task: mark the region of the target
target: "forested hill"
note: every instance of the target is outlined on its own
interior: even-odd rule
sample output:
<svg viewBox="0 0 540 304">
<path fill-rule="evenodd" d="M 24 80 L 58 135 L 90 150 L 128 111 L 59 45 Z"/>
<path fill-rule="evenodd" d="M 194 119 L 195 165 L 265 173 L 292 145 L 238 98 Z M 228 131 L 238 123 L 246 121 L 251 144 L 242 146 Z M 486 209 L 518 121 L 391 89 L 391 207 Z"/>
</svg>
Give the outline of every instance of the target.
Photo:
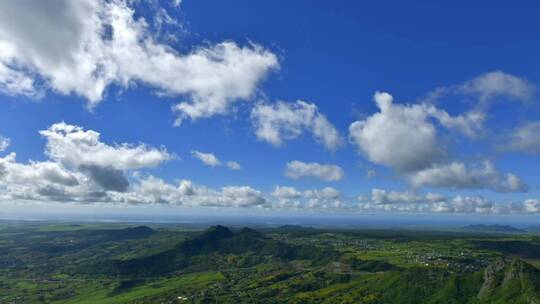
<svg viewBox="0 0 540 304">
<path fill-rule="evenodd" d="M 331 250 L 325 250 L 309 245 L 296 246 L 287 244 L 267 237 L 255 230 L 248 228 L 243 228 L 235 233 L 226 227 L 217 225 L 210 228 L 195 238 L 181 242 L 172 249 L 145 257 L 107 263 L 108 270 L 104 268 L 105 272 L 114 272 L 121 275 L 146 276 L 169 273 L 181 270 L 189 271 L 202 270 L 215 270 L 234 267 L 250 267 L 266 261 L 288 261 L 298 259 L 309 260 L 316 264 L 320 264 L 339 258 L 339 252 Z M 227 256 L 233 254 L 238 257 L 233 262 L 227 260 Z"/>
</svg>

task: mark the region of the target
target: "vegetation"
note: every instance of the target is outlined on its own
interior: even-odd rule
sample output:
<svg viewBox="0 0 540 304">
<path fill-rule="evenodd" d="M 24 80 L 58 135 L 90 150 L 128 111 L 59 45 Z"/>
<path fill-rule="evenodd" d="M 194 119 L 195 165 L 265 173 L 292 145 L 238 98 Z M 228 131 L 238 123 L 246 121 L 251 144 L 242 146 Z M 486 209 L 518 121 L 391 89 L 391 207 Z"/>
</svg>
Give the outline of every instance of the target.
<svg viewBox="0 0 540 304">
<path fill-rule="evenodd" d="M 532 233 L 521 233 L 507 227 L 470 227 L 452 231 L 333 230 L 286 226 L 278 228 L 238 229 L 216 226 L 207 229 L 172 225 L 134 226 L 123 224 L 72 224 L 0 222 L 0 303 L 330 303 L 540 303 L 540 271 L 534 266 L 540 263 L 540 238 Z"/>
</svg>

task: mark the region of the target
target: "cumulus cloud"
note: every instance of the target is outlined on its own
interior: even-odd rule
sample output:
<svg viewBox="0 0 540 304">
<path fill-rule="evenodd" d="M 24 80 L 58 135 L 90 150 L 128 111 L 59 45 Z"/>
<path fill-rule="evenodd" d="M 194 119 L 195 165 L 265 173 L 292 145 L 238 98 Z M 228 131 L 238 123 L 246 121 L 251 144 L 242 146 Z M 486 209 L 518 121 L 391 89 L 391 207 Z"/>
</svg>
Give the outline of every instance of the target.
<svg viewBox="0 0 540 304">
<path fill-rule="evenodd" d="M 194 207 L 240 207 L 244 208 L 253 207 L 262 207 L 268 204 L 267 200 L 261 192 L 248 186 L 227 186 L 217 190 L 195 184 L 188 180 L 182 180 L 176 185 L 170 184 L 156 177 L 150 176 L 142 179 L 134 186 L 132 191 L 123 193 L 118 192 L 112 193 L 110 199 L 114 202 L 119 203 L 142 204 L 164 204 Z"/>
<path fill-rule="evenodd" d="M 315 140 L 329 150 L 335 150 L 343 144 L 343 140 L 337 130 L 318 109 L 315 104 L 299 100 L 294 103 L 288 103 L 280 101 L 274 104 L 259 103 L 253 109 L 251 115 L 252 122 L 255 129 L 255 133 L 258 139 L 265 141 L 276 147 L 283 145 L 285 141 L 294 139 L 307 132 L 311 133 Z"/>
<path fill-rule="evenodd" d="M 390 94 L 377 92 L 374 99 L 380 112 L 374 114 L 361 121 L 357 121 L 350 125 L 349 134 L 351 141 L 366 158 L 375 163 L 387 166 L 395 170 L 415 187 L 428 186 L 456 188 L 483 188 L 503 192 L 527 191 L 527 185 L 516 175 L 509 173 L 504 174 L 497 171 L 491 162 L 486 161 L 479 165 L 467 165 L 458 161 L 449 161 L 449 154 L 442 148 L 443 144 L 439 138 L 438 129 L 433 120 L 438 121 L 441 127 L 451 130 L 455 130 L 467 136 L 473 136 L 479 132 L 485 116 L 481 113 L 472 111 L 463 115 L 451 116 L 446 112 L 428 104 L 399 105 L 393 103 L 393 98 Z M 485 92 L 486 96 L 501 94 L 494 91 L 490 93 Z M 513 95 L 519 96 L 517 92 Z"/>
<path fill-rule="evenodd" d="M 164 149 L 159 149 L 151 148 L 143 144 L 136 145 L 126 144 L 127 143 L 111 146 L 100 141 L 100 133 L 92 130 L 85 131 L 82 127 L 61 122 L 54 124 L 47 129 L 39 132 L 47 141 L 46 148 L 46 154 L 52 159 L 68 166 L 78 167 L 85 166 L 93 166 L 109 168 L 117 170 L 132 170 L 151 167 L 155 167 L 173 157 Z"/>
<path fill-rule="evenodd" d="M 0 135 L 0 152 L 2 152 L 6 150 L 10 145 L 11 142 L 9 138 L 4 137 Z"/>
<path fill-rule="evenodd" d="M 56 161 L 48 161 L 21 163 L 17 162 L 15 152 L 0 159 L 0 202 L 23 202 L 30 201 L 49 202 L 151 205 L 173 205 L 189 207 L 224 207 L 247 208 L 280 208 L 361 211 L 417 212 L 476 213 L 540 213 L 540 202 L 536 199 L 529 199 L 522 202 L 497 203 L 480 196 L 459 196 L 450 197 L 435 193 L 422 194 L 414 191 L 391 191 L 380 189 L 373 189 L 370 197 L 363 197 L 356 203 L 340 193 L 337 189 L 330 187 L 300 191 L 293 187 L 277 186 L 270 195 L 273 199 L 269 199 L 265 193 L 246 185 L 235 185 L 214 189 L 185 180 L 170 183 L 151 175 L 141 174 L 133 174 L 129 184 L 122 184 L 122 178 L 106 171 L 89 174 L 86 168 L 69 168 Z M 94 180 L 110 180 L 109 185 L 101 185 Z M 106 178 L 97 178 L 91 174 L 108 174 Z"/>
<path fill-rule="evenodd" d="M 524 102 L 530 101 L 536 92 L 537 87 L 526 79 L 500 71 L 492 71 L 480 75 L 462 84 L 445 87 L 440 87 L 429 93 L 425 101 L 432 102 L 446 95 L 463 95 L 476 97 L 478 101 L 477 110 L 481 110 L 487 106 L 492 101 L 500 99 L 513 100 Z"/>
<path fill-rule="evenodd" d="M 9 182 L 16 184 L 31 184 L 37 182 L 44 181 L 49 183 L 69 186 L 73 186 L 79 184 L 78 180 L 75 174 L 70 172 L 57 163 L 48 161 L 42 162 L 31 162 L 28 164 L 21 164 L 16 162 L 16 153 L 11 153 L 5 157 L 0 159 L 0 167 L 2 167 L 3 176 L 9 178 Z"/>
<path fill-rule="evenodd" d="M 256 206 L 264 205 L 267 201 L 263 196 L 261 192 L 252 188 L 248 186 L 229 186 L 221 188 L 221 194 L 220 196 L 221 200 L 217 200 L 221 203 L 223 202 L 228 205 L 232 205 L 237 207 Z"/>
<path fill-rule="evenodd" d="M 129 182 L 125 175 L 123 171 L 109 167 L 102 167 L 95 165 L 84 165 L 77 168 L 82 172 L 83 172 L 99 186 L 106 191 L 114 191 L 123 192 L 127 191 L 129 186 Z"/>
<path fill-rule="evenodd" d="M 0 190 L 12 200 L 37 200 L 48 201 L 52 199 L 59 201 L 63 201 L 73 193 L 79 199 L 83 199 L 81 193 L 93 193 L 96 189 L 91 189 L 90 182 L 83 174 L 66 169 L 65 167 L 58 163 L 49 161 L 39 162 L 30 162 L 26 164 L 17 163 L 15 153 L 11 153 L 5 157 L 0 159 Z"/>
<path fill-rule="evenodd" d="M 338 181 L 342 179 L 344 175 L 342 168 L 336 165 L 326 164 L 321 164 L 313 162 L 307 163 L 295 160 L 287 163 L 285 170 L 284 175 L 293 179 L 298 179 L 306 177 L 316 178 L 325 181 Z"/>
<path fill-rule="evenodd" d="M 9 64 L 0 61 L 0 92 L 7 95 L 13 96 L 20 95 L 32 97 L 37 98 L 41 96 L 41 92 L 34 87 L 34 79 L 21 72 L 10 68 Z M 1 48 L 5 47 L 0 43 L 0 57 L 6 57 L 2 54 L 7 52 Z"/>
<path fill-rule="evenodd" d="M 306 190 L 303 195 L 308 198 L 308 207 L 314 209 L 322 209 L 345 208 L 349 206 L 341 199 L 341 193 L 337 189 L 330 187 L 326 187 L 319 190 L 318 189 L 312 190 Z"/>
<path fill-rule="evenodd" d="M 20 163 L 16 161 L 16 153 L 11 153 L 0 160 L 0 188 L 10 200 L 27 200 L 65 202 L 106 202 L 111 192 L 128 192 L 130 184 L 126 173 L 141 169 L 154 167 L 172 158 L 164 149 L 158 150 L 142 144 L 136 145 L 123 144 L 111 146 L 100 141 L 100 133 L 90 130 L 86 131 L 81 127 L 61 122 L 39 132 L 47 140 L 45 153 L 50 159 L 46 161 L 31 161 L 27 163 Z"/>
<path fill-rule="evenodd" d="M 447 129 L 457 131 L 469 137 L 473 138 L 477 137 L 479 133 L 481 133 L 486 116 L 484 113 L 477 111 L 469 111 L 463 114 L 456 116 L 451 116 L 445 111 L 439 109 L 432 105 L 422 105 L 427 115 L 437 120 L 441 125 Z"/>
<path fill-rule="evenodd" d="M 297 190 L 296 188 L 287 186 L 281 186 L 277 185 L 271 195 L 277 200 L 271 204 L 271 208 L 282 208 L 305 209 L 324 209 L 328 210 L 347 209 L 351 208 L 350 202 L 346 201 L 339 191 L 336 189 L 331 187 L 327 187 L 320 189 L 310 189 L 303 191 Z"/>
<path fill-rule="evenodd" d="M 387 93 L 376 92 L 373 99 L 380 111 L 368 117 L 364 120 L 353 122 L 349 128 L 349 135 L 351 142 L 357 146 L 358 150 L 372 162 L 388 166 L 402 172 L 413 171 L 428 167 L 434 163 L 441 161 L 446 156 L 438 137 L 437 128 L 429 118 L 435 118 L 444 126 L 448 128 L 455 128 L 467 134 L 473 134 L 476 126 L 482 119 L 474 115 L 453 117 L 431 105 L 416 104 L 410 105 L 393 104 L 393 96 Z"/>
<path fill-rule="evenodd" d="M 143 173 L 138 170 L 156 166 L 172 157 L 164 150 L 154 149 L 142 144 L 136 146 L 125 144 L 111 146 L 101 142 L 97 132 L 90 130 L 86 131 L 81 127 L 62 123 L 58 123 L 40 132 L 47 139 L 46 154 L 50 160 L 24 163 L 17 162 L 15 153 L 11 153 L 0 159 L 0 201 L 15 202 L 35 201 L 46 202 L 129 204 L 164 204 L 188 206 L 243 207 L 269 207 L 269 203 L 263 193 L 248 186 L 226 186 L 216 190 L 201 185 L 197 185 L 188 180 L 181 180 L 176 184 L 168 183 L 161 179 Z M 125 173 L 133 171 L 128 180 Z"/>
<path fill-rule="evenodd" d="M 419 196 L 413 192 L 404 192 L 388 191 L 380 189 L 372 189 L 372 193 L 371 198 L 374 203 L 381 205 L 387 204 L 402 203 L 414 203 L 422 201 L 423 197 Z"/>
<path fill-rule="evenodd" d="M 423 194 L 411 191 L 391 191 L 380 189 L 372 189 L 371 197 L 361 196 L 358 199 L 358 208 L 361 210 L 395 212 L 434 213 L 470 213 L 493 214 L 522 213 L 536 213 L 540 212 L 540 204 L 537 200 L 531 199 L 520 202 L 494 202 L 487 198 L 480 196 L 466 196 L 460 195 L 452 196 L 448 196 L 436 193 L 431 193 Z"/>
<path fill-rule="evenodd" d="M 513 174 L 509 173 L 503 174 L 496 170 L 491 161 L 484 161 L 481 166 L 472 167 L 468 167 L 464 164 L 460 162 L 455 162 L 448 164 L 438 165 L 412 173 L 408 177 L 411 184 L 417 187 L 424 186 L 446 187 L 453 188 L 485 188 L 501 192 L 514 192 L 527 191 L 528 187 L 520 178 Z"/>
<path fill-rule="evenodd" d="M 176 124 L 187 118 L 194 120 L 227 112 L 236 101 L 251 98 L 258 84 L 270 71 L 279 67 L 277 57 L 271 52 L 256 44 L 243 47 L 229 41 L 195 49 L 185 54 L 180 54 L 169 46 L 158 42 L 149 30 L 147 20 L 134 17 L 134 11 L 129 5 L 129 1 L 117 0 L 89 0 L 75 1 L 61 0 L 53 3 L 17 1 L 3 1 L 0 5 L 0 90 L 7 93 L 36 96 L 42 88 L 49 88 L 58 94 L 80 96 L 86 99 L 90 108 L 94 107 L 102 100 L 107 88 L 113 83 L 125 87 L 139 83 L 153 88 L 166 95 L 181 96 L 184 100 L 172 107 L 179 115 Z"/>
<path fill-rule="evenodd" d="M 442 202 L 447 200 L 446 196 L 440 194 L 434 193 L 428 193 L 424 195 L 419 194 L 413 191 L 390 191 L 382 189 L 372 189 L 371 198 L 371 202 L 378 205 L 397 204 L 407 204 L 430 203 L 435 203 Z M 365 197 L 361 197 L 359 201 L 365 201 Z"/>
<path fill-rule="evenodd" d="M 281 186 L 276 186 L 271 195 L 278 201 L 271 204 L 271 208 L 287 208 L 302 209 L 300 208 L 327 210 L 368 211 L 395 212 L 420 213 L 470 213 L 493 214 L 522 213 L 540 213 L 540 205 L 538 200 L 531 199 L 521 202 L 495 202 L 482 196 L 465 196 L 461 195 L 449 196 L 438 193 L 422 193 L 410 190 L 400 191 L 377 189 L 372 189 L 371 194 L 366 196 L 362 195 L 358 196 L 356 202 L 341 194 L 338 190 L 331 187 L 320 189 L 312 189 L 300 191 L 293 187 Z"/>
<path fill-rule="evenodd" d="M 485 102 L 495 98 L 508 98 L 523 101 L 529 101 L 533 96 L 536 90 L 536 86 L 532 84 L 525 79 L 499 71 L 494 71 L 479 75 L 473 79 L 464 83 L 459 89 L 466 94 L 473 94 L 478 95 L 481 102 Z"/>
<path fill-rule="evenodd" d="M 293 187 L 283 186 L 281 186 L 277 185 L 271 195 L 273 196 L 282 199 L 296 199 L 301 197 L 302 193 Z"/>
<path fill-rule="evenodd" d="M 530 122 L 525 124 L 524 124 L 512 131 L 505 144 L 500 147 L 502 150 L 511 151 L 520 151 L 533 154 L 540 154 L 540 122 Z"/>
<path fill-rule="evenodd" d="M 200 160 L 202 162 L 206 165 L 209 166 L 214 167 L 221 166 L 224 164 L 223 163 L 216 155 L 212 153 L 208 153 L 197 151 L 196 150 L 191 152 L 192 156 L 193 157 Z M 234 161 L 227 161 L 225 164 L 226 167 L 232 170 L 240 170 L 241 166 L 238 162 Z"/>
<path fill-rule="evenodd" d="M 220 160 L 212 153 L 206 153 L 198 151 L 191 151 L 192 156 L 197 159 L 198 159 L 206 165 L 213 167 L 219 166 L 222 164 Z"/>
<path fill-rule="evenodd" d="M 43 202 L 97 203 L 116 204 L 160 204 L 179 205 L 191 207 L 259 207 L 270 208 L 270 203 L 263 193 L 248 186 L 226 186 L 216 190 L 202 185 L 197 185 L 188 180 L 182 180 L 174 184 L 144 173 L 139 170 L 154 167 L 173 157 L 164 149 L 155 149 L 144 144 L 134 145 L 126 144 L 108 145 L 100 141 L 100 134 L 92 130 L 85 130 L 81 127 L 58 122 L 40 133 L 47 140 L 45 153 L 51 160 L 36 162 L 20 163 L 16 161 L 16 154 L 12 153 L 0 159 L 0 200 L 14 202 L 36 201 Z M 228 166 L 234 168 L 240 165 L 234 162 Z"/>
</svg>

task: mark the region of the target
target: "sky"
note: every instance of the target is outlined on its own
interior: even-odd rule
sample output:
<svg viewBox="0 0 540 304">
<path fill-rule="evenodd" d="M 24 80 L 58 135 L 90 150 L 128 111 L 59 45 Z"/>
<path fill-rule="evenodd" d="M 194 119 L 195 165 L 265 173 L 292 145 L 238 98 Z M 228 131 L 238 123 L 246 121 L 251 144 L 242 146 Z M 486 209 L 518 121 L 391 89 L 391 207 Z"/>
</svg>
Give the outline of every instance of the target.
<svg viewBox="0 0 540 304">
<path fill-rule="evenodd" d="M 196 1 L 61 0 L 48 2 L 0 1 L 0 202 L 6 210 L 85 210 L 153 210 L 239 213 L 324 214 L 397 214 L 529 216 L 533 218 L 540 213 L 540 107 L 538 89 L 540 82 L 538 2 L 490 1 L 416 2 L 388 1 L 368 2 L 348 1 Z"/>
</svg>

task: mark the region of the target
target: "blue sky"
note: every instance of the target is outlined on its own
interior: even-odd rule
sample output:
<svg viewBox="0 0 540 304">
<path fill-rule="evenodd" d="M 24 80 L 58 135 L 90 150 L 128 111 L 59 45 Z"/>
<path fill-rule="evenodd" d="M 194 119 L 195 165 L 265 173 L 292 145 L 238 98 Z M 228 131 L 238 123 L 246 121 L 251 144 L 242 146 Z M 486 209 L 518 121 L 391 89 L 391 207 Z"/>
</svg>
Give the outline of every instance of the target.
<svg viewBox="0 0 540 304">
<path fill-rule="evenodd" d="M 266 210 L 338 210 L 342 212 L 515 213 L 540 213 L 539 188 L 540 114 L 537 86 L 540 82 L 537 4 L 530 0 L 515 4 L 507 1 L 435 3 L 431 1 L 361 3 L 346 1 L 295 1 L 291 3 L 247 1 L 155 1 L 147 3 L 87 0 L 74 3 L 38 4 L 7 2 L 0 5 L 0 131 L 4 144 L 0 157 L 0 199 L 7 204 L 56 204 L 66 208 L 78 204 L 152 206 L 168 205 Z M 79 139 L 90 136 L 89 143 Z"/>
</svg>

